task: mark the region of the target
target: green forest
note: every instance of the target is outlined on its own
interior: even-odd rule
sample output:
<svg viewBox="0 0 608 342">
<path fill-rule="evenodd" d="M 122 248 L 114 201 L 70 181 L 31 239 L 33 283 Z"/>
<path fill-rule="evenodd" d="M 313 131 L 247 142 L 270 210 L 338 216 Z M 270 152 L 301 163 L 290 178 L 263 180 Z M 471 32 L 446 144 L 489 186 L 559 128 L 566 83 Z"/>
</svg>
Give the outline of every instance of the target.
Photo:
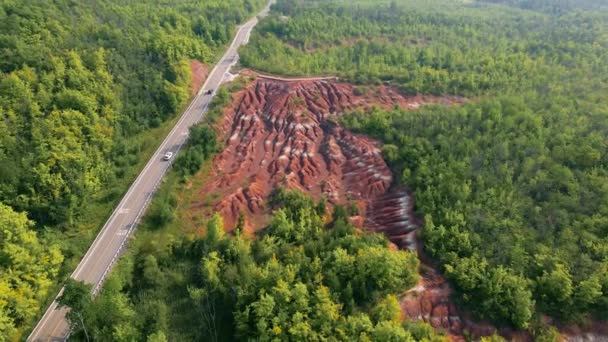
<svg viewBox="0 0 608 342">
<path fill-rule="evenodd" d="M 135 176 L 141 163 L 158 143 L 165 124 L 175 117 L 190 97 L 190 59 L 212 63 L 230 40 L 237 24 L 252 16 L 266 3 L 262 0 L 181 1 L 91 0 L 75 1 L 1 0 L 0 5 L 0 151 L 0 340 L 11 339 L 31 324 L 57 286 L 72 270 L 128 184 Z"/>
<path fill-rule="evenodd" d="M 608 65 L 605 58 L 608 45 L 605 11 L 571 11 L 561 15 L 477 2 L 467 3 L 443 0 L 425 1 L 383 1 L 359 0 L 354 3 L 341 1 L 305 1 L 285 0 L 276 5 L 277 14 L 262 21 L 254 33 L 250 44 L 241 48 L 241 62 L 248 67 L 274 73 L 292 75 L 336 74 L 347 80 L 365 84 L 389 81 L 407 93 L 444 94 L 475 96 L 488 93 L 525 91 L 532 88 L 547 92 L 563 87 L 572 86 L 582 89 L 574 80 L 584 80 L 590 89 L 605 86 Z"/>
<path fill-rule="evenodd" d="M 335 74 L 362 85 L 384 83 L 394 85 L 407 94 L 461 95 L 469 99 L 463 106 L 429 106 L 415 111 L 375 109 L 346 116 L 342 122 L 358 132 L 369 134 L 383 142 L 384 155 L 401 182 L 415 193 L 417 213 L 424 218 L 423 237 L 425 252 L 434 258 L 457 291 L 457 300 L 479 316 L 501 325 L 527 328 L 544 313 L 562 323 L 583 323 L 594 317 L 608 317 L 608 97 L 608 10 L 604 2 L 524 0 L 471 2 L 445 1 L 307 1 L 285 0 L 278 3 L 275 14 L 259 24 L 250 44 L 242 48 L 242 63 L 254 69 L 283 74 Z"/>
<path fill-rule="evenodd" d="M 397 295 L 416 284 L 418 261 L 415 254 L 388 248 L 388 241 L 383 235 L 358 232 L 347 223 L 346 209 L 337 208 L 331 218 L 327 217 L 324 202 L 316 203 L 301 193 L 277 189 L 270 200 L 274 215 L 269 226 L 254 238 L 241 234 L 238 226 L 234 236 L 225 235 L 221 217 L 217 215 L 207 222 L 204 237 L 173 236 L 173 242 L 161 246 L 152 239 L 139 238 L 114 272 L 97 298 L 91 300 L 88 287 L 76 282 L 69 283 L 60 303 L 71 307 L 70 319 L 74 328 L 72 338 L 85 341 L 86 333 L 92 340 L 133 341 L 225 341 L 244 340 L 267 341 L 445 341 L 444 337 L 435 334 L 430 326 L 423 323 L 403 322 Z M 138 233 L 158 237 L 159 225 L 147 223 Z M 163 204 L 164 191 L 154 201 Z M 165 206 L 156 206 L 152 211 L 159 210 Z"/>
<path fill-rule="evenodd" d="M 262 19 L 240 53 L 243 67 L 285 75 L 335 74 L 366 92 L 377 84 L 393 85 L 405 94 L 459 95 L 467 99 L 463 105 L 430 105 L 414 111 L 375 108 L 347 113 L 340 121 L 352 130 L 377 138 L 398 182 L 411 190 L 424 225 L 421 234 L 425 252 L 451 282 L 458 305 L 499 326 L 534 330 L 547 315 L 557 323 L 585 323 L 608 315 L 608 31 L 608 9 L 604 0 L 392 0 L 278 0 L 270 16 Z M 0 317 L 0 341 L 22 339 L 76 265 L 116 203 L 190 97 L 190 59 L 214 63 L 234 33 L 236 25 L 259 11 L 265 0 L 82 0 L 0 0 Z M 220 146 L 213 130 L 204 124 L 191 128 L 191 137 L 152 202 L 129 248 L 94 299 L 87 285 L 69 280 L 59 303 L 70 308 L 71 339 L 78 341 L 300 341 L 447 341 L 426 323 L 403 321 L 397 297 L 417 283 L 419 261 L 414 253 L 391 249 L 385 236 L 358 230 L 348 224 L 348 210 L 338 206 L 329 214 L 323 201 L 315 202 L 301 193 L 276 188 L 267 205 L 274 210 L 270 224 L 251 237 L 238 227 L 232 235 L 225 234 L 221 217 L 185 223 L 182 215 L 189 205 L 183 198 Z M 239 85 L 220 89 L 208 113 L 210 122 L 217 119 Z"/>
<path fill-rule="evenodd" d="M 545 313 L 566 322 L 582 322 L 588 312 L 604 318 L 608 313 L 608 164 L 606 153 L 608 146 L 608 108 L 601 109 L 594 103 L 578 103 L 552 98 L 539 100 L 535 93 L 522 98 L 507 96 L 470 103 L 458 108 L 430 107 L 414 112 L 395 110 L 354 113 L 344 121 L 354 129 L 384 140 L 383 152 L 393 168 L 399 172 L 401 182 L 409 186 L 416 196 L 417 212 L 424 216 L 423 237 L 426 251 L 442 264 L 446 275 L 460 292 L 460 299 L 480 316 L 526 329 L 536 313 Z"/>
</svg>

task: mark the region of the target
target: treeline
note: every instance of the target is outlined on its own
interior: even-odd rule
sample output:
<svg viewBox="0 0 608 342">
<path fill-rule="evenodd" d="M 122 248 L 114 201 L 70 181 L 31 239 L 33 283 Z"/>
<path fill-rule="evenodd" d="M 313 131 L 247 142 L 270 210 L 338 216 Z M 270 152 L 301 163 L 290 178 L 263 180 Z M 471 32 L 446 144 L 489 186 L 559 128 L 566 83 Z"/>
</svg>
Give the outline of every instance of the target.
<svg viewBox="0 0 608 342">
<path fill-rule="evenodd" d="M 604 58 L 608 53 L 608 38 L 605 12 L 579 10 L 561 15 L 477 2 L 468 3 L 441 0 L 427 1 L 375 1 L 361 0 L 351 3 L 336 1 L 309 1 L 283 0 L 276 5 L 276 14 L 262 21 L 253 34 L 251 43 L 242 48 L 241 62 L 247 66 L 269 72 L 292 75 L 311 74 L 337 74 L 349 80 L 361 83 L 391 82 L 409 93 L 473 95 L 511 91 L 521 91 L 532 88 L 543 89 L 547 84 L 568 83 L 573 79 L 608 73 L 608 67 Z"/>
<path fill-rule="evenodd" d="M 93 302 L 79 284 L 71 284 L 61 302 L 73 308 L 71 315 L 75 328 L 71 338 L 85 341 L 85 327 L 91 340 L 137 341 L 199 340 L 212 341 L 253 340 L 267 341 L 271 340 L 404 341 L 439 341 L 445 339 L 434 334 L 430 326 L 423 323 L 402 322 L 401 311 L 397 298 L 399 294 L 416 283 L 418 262 L 415 254 L 388 248 L 388 241 L 383 235 L 359 232 L 347 223 L 346 209 L 338 208 L 329 219 L 323 202 L 316 203 L 300 193 L 278 190 L 269 204 L 275 208 L 270 225 L 253 238 L 247 236 L 237 227 L 234 236 L 226 236 L 220 215 L 215 215 L 207 224 L 204 238 L 178 239 L 167 247 L 150 251 L 148 242 L 140 240 L 140 250 L 133 250 L 114 273 L 99 296 Z"/>
<path fill-rule="evenodd" d="M 9 220 L 15 215 L 26 215 L 31 220 L 21 228 L 8 225 L 6 234 L 20 236 L 19 229 L 27 230 L 26 236 L 44 238 L 42 245 L 50 244 L 63 250 L 64 254 L 81 253 L 75 245 L 84 247 L 88 243 L 72 243 L 82 235 L 79 225 L 92 214 L 87 206 L 96 199 L 117 197 L 104 191 L 122 179 L 137 162 L 143 147 L 138 139 L 147 129 L 155 127 L 174 116 L 189 98 L 190 58 L 212 64 L 215 54 L 230 40 L 236 24 L 252 15 L 266 2 L 262 0 L 197 1 L 183 0 L 168 4 L 128 0 L 119 2 L 106 0 L 52 1 L 0 1 L 0 133 L 0 201 L 3 207 L 0 220 Z M 47 276 L 38 277 L 36 257 L 8 253 L 0 258 L 0 277 L 9 287 L 1 291 L 0 310 L 0 340 L 11 337 L 15 328 L 27 323 L 37 312 L 37 306 L 50 284 L 39 284 L 55 280 L 59 265 L 53 261 L 48 267 Z M 21 244 L 33 243 L 24 238 Z M 20 272 L 15 267 L 18 257 Z M 61 260 L 60 253 L 52 260 Z M 27 302 L 26 309 L 20 304 Z"/>
<path fill-rule="evenodd" d="M 586 10 L 608 10 L 608 3 L 600 0 L 562 0 L 558 1 L 554 0 L 480 0 L 480 1 L 492 3 L 503 4 L 522 8 L 522 9 L 542 11 L 557 14 L 564 14 L 572 11 L 581 9 Z"/>
<path fill-rule="evenodd" d="M 595 98 L 573 100 L 552 96 L 542 98 L 535 92 L 518 96 L 507 96 L 470 103 L 458 108 L 430 107 L 411 112 L 402 110 L 355 113 L 344 120 L 349 126 L 385 141 L 383 151 L 389 163 L 400 175 L 400 182 L 408 185 L 416 195 L 417 211 L 424 215 L 423 237 L 426 251 L 441 262 L 446 275 L 460 293 L 459 299 L 481 317 L 526 328 L 541 312 L 566 322 L 582 322 L 590 313 L 599 318 L 608 317 L 608 142 L 608 103 Z"/>
</svg>

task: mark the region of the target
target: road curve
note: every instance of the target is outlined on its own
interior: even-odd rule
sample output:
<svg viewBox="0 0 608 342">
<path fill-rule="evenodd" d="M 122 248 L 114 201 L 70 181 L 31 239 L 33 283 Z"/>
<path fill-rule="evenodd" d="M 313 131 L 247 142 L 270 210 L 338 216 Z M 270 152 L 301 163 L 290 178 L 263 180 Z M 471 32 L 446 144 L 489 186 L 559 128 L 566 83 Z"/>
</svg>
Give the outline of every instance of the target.
<svg viewBox="0 0 608 342">
<path fill-rule="evenodd" d="M 162 161 L 162 156 L 167 152 L 177 153 L 183 145 L 188 137 L 189 127 L 199 122 L 202 118 L 216 90 L 221 84 L 225 75 L 238 59 L 238 47 L 248 42 L 251 31 L 258 21 L 256 16 L 239 27 L 236 36 L 225 54 L 212 70 L 204 84 L 171 131 L 160 145 L 113 212 L 81 261 L 71 276 L 71 278 L 92 284 L 94 295 L 98 292 L 104 280 L 122 251 L 150 201 L 163 177 L 170 166 L 170 162 Z M 69 335 L 70 329 L 65 318 L 66 308 L 58 308 L 57 302 L 53 301 L 26 341 L 65 341 Z M 267 15 L 271 2 L 257 17 Z M 213 89 L 213 94 L 205 94 L 208 89 Z M 57 296 L 63 292 L 63 287 Z"/>
</svg>

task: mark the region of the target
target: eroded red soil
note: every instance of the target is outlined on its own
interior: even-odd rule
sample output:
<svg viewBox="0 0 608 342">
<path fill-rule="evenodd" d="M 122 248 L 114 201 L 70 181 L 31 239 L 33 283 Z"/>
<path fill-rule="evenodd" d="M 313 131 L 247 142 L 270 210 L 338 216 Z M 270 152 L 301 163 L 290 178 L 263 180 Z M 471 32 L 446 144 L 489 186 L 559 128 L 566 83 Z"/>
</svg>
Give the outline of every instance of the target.
<svg viewBox="0 0 608 342">
<path fill-rule="evenodd" d="M 200 190 L 202 200 L 195 207 L 199 209 L 209 207 L 223 216 L 228 231 L 234 226 L 240 212 L 246 217 L 246 228 L 252 230 L 263 226 L 268 213 L 264 205 L 269 194 L 278 185 L 310 193 L 315 199 L 326 198 L 329 204 L 352 204 L 358 206 L 362 215 L 358 220 L 372 229 L 385 232 L 400 248 L 413 244 L 412 232 L 416 226 L 406 215 L 412 209 L 409 197 L 404 190 L 389 191 L 393 178 L 376 142 L 366 137 L 353 134 L 337 125 L 332 118 L 346 111 L 375 105 L 386 107 L 397 105 L 407 108 L 416 108 L 422 104 L 450 100 L 431 97 L 405 97 L 388 87 L 380 87 L 363 95 L 356 95 L 353 85 L 324 81 L 283 82 L 274 80 L 258 79 L 247 86 L 245 90 L 237 94 L 234 107 L 227 110 L 221 128 L 225 136 L 226 149 L 215 158 L 210 182 Z M 210 200 L 205 194 L 216 193 Z"/>
<path fill-rule="evenodd" d="M 226 109 L 224 118 L 218 127 L 224 137 L 226 147 L 214 160 L 208 182 L 199 191 L 200 201 L 194 204 L 192 210 L 199 213 L 221 212 L 228 232 L 233 229 L 240 213 L 245 216 L 245 230 L 252 231 L 267 224 L 269 213 L 265 205 L 267 197 L 277 185 L 306 192 L 316 199 L 325 198 L 330 208 L 337 204 L 356 206 L 360 214 L 351 218 L 352 222 L 360 227 L 384 233 L 398 247 L 417 251 L 416 232 L 420 224 L 413 214 L 413 199 L 406 189 L 394 186 L 391 172 L 383 158 L 377 142 L 364 136 L 354 134 L 338 125 L 336 117 L 349 110 L 379 106 L 387 108 L 395 106 L 412 109 L 428 103 L 450 103 L 463 101 L 456 98 L 423 96 L 407 97 L 388 87 L 380 86 L 360 95 L 352 85 L 330 81 L 309 81 L 287 82 L 258 78 L 234 96 L 233 107 Z M 420 284 L 402 298 L 404 312 L 411 319 L 421 319 L 454 334 L 462 334 L 463 324 L 453 304 L 449 302 L 450 288 L 440 275 L 429 269 Z"/>
<path fill-rule="evenodd" d="M 465 341 L 464 335 L 473 336 L 485 336 L 492 335 L 497 329 L 487 322 L 478 322 L 473 320 L 468 317 L 467 313 L 459 311 L 455 304 L 449 299 L 453 291 L 446 279 L 434 269 L 422 263 L 419 282 L 416 287 L 412 288 L 402 296 L 400 301 L 402 310 L 408 319 L 420 320 L 425 321 L 435 328 L 448 332 L 452 341 Z M 512 341 L 524 341 L 529 339 L 525 336 L 521 337 L 509 331 L 501 332 L 504 336 L 508 335 Z"/>
<path fill-rule="evenodd" d="M 191 95 L 195 95 L 199 90 L 202 86 L 208 75 L 209 71 L 207 66 L 199 61 L 195 60 L 190 60 L 190 66 L 192 77 L 190 87 L 190 91 Z"/>
</svg>

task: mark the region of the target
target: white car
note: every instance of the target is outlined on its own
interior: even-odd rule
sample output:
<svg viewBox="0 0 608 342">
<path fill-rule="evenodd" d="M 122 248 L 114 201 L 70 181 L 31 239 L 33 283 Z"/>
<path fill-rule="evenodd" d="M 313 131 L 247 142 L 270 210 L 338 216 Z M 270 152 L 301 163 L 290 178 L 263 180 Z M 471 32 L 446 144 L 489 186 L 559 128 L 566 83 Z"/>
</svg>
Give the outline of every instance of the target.
<svg viewBox="0 0 608 342">
<path fill-rule="evenodd" d="M 169 161 L 173 156 L 173 153 L 172 152 L 169 152 L 165 153 L 162 159 L 165 161 Z"/>
</svg>

